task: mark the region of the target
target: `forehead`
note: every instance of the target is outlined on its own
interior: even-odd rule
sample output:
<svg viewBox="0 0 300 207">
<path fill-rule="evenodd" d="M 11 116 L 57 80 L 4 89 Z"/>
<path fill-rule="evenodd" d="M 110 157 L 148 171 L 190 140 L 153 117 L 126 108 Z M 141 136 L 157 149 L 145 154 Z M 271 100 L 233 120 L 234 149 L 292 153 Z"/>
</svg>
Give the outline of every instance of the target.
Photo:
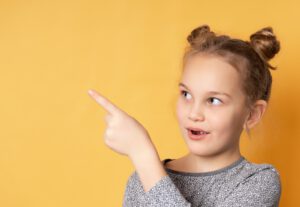
<svg viewBox="0 0 300 207">
<path fill-rule="evenodd" d="M 195 91 L 203 92 L 208 91 L 218 91 L 227 93 L 232 94 L 236 93 L 240 93 L 242 85 L 241 82 L 241 78 L 237 70 L 223 59 L 219 57 L 213 56 L 200 56 L 200 55 L 192 58 L 187 61 L 184 68 L 181 79 L 181 83 L 188 86 L 190 90 Z"/>
</svg>

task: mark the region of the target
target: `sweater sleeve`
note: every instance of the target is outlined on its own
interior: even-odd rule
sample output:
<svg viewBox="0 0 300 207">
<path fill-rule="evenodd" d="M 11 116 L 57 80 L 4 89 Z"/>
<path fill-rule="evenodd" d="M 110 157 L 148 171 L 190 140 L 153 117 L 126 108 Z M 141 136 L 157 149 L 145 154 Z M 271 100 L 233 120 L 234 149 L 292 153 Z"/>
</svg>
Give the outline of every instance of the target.
<svg viewBox="0 0 300 207">
<path fill-rule="evenodd" d="M 159 180 L 149 191 L 145 193 L 145 206 L 150 207 L 175 207 L 173 206 L 180 207 L 189 207 L 193 206 L 186 200 L 177 187 L 173 182 L 169 175 L 166 175 Z"/>
<path fill-rule="evenodd" d="M 230 192 L 226 198 L 217 205 L 219 207 L 236 207 L 240 206 L 247 207 L 278 207 L 280 199 L 281 193 L 281 183 L 280 176 L 278 172 L 275 168 L 270 165 L 270 167 L 261 170 L 251 175 L 238 184 L 235 189 Z"/>
<path fill-rule="evenodd" d="M 137 173 L 134 171 L 129 177 L 126 183 L 126 185 L 125 190 L 123 196 L 122 207 L 139 207 L 143 206 L 143 203 L 141 198 L 143 197 L 143 191 L 142 187 L 137 179 Z"/>
<path fill-rule="evenodd" d="M 126 187 L 124 194 L 122 206 L 125 207 L 135 207 L 139 206 L 146 207 L 191 207 L 191 203 L 188 202 L 183 196 L 170 177 L 167 175 L 161 178 L 149 191 L 145 192 L 143 188 L 136 172 L 134 172 L 129 178 L 127 182 Z"/>
</svg>

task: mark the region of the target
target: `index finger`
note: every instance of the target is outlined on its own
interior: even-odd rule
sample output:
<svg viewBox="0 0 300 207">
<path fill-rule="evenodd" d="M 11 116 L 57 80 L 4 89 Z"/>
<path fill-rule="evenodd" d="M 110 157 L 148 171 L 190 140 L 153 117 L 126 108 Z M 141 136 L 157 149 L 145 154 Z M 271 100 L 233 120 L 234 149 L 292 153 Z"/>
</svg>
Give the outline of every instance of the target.
<svg viewBox="0 0 300 207">
<path fill-rule="evenodd" d="M 95 90 L 89 89 L 91 90 L 88 90 L 89 95 L 107 111 L 112 114 L 116 114 L 120 112 L 121 110 L 106 98 L 103 96 L 99 94 L 100 93 L 95 91 Z"/>
</svg>

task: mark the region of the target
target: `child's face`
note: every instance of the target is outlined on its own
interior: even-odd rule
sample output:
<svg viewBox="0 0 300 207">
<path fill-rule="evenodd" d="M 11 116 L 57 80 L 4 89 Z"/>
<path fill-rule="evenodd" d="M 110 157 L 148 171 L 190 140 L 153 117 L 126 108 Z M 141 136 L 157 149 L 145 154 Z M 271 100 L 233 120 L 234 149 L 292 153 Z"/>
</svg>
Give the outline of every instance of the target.
<svg viewBox="0 0 300 207">
<path fill-rule="evenodd" d="M 177 102 L 176 111 L 180 129 L 190 152 L 198 155 L 206 156 L 233 151 L 239 149 L 239 138 L 243 129 L 243 125 L 246 120 L 247 112 L 245 105 L 245 96 L 242 90 L 241 79 L 237 71 L 228 63 L 222 59 L 215 56 L 201 56 L 197 55 L 188 61 L 184 69 L 180 82 L 184 84 L 187 88 L 179 85 L 180 95 Z M 200 128 L 205 131 L 210 132 L 204 139 L 196 141 L 190 139 L 188 135 L 187 127 L 191 127 Z M 209 91 L 214 91 L 227 93 L 230 97 L 224 95 L 214 94 L 209 94 Z"/>
</svg>

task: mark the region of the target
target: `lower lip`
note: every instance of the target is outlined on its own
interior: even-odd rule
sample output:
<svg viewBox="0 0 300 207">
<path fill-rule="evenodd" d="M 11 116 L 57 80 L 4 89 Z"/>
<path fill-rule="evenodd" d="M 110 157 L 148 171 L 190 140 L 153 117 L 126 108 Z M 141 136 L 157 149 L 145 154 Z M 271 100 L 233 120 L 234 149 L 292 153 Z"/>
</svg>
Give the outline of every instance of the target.
<svg viewBox="0 0 300 207">
<path fill-rule="evenodd" d="M 188 131 L 188 135 L 190 139 L 195 140 L 202 140 L 208 136 L 210 134 L 200 134 L 196 135 L 192 134 L 192 133 L 189 129 Z"/>
</svg>

